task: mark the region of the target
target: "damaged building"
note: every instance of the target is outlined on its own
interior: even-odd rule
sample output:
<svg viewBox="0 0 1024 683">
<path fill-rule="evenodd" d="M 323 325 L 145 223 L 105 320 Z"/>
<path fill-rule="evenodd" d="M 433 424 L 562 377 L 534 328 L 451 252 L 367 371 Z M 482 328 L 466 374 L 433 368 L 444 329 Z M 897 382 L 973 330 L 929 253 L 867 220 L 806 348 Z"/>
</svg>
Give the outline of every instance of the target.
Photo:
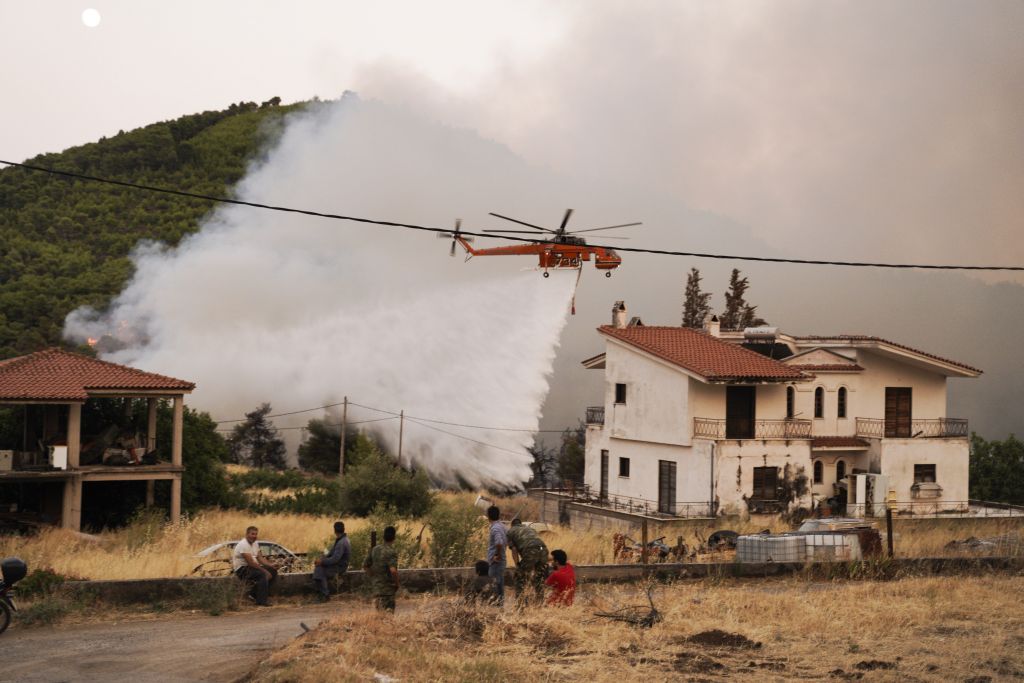
<svg viewBox="0 0 1024 683">
<path fill-rule="evenodd" d="M 30 524 L 56 524 L 77 531 L 82 526 L 83 496 L 102 508 L 104 484 L 111 482 L 135 482 L 147 505 L 154 504 L 157 482 L 170 482 L 167 496 L 171 521 L 177 521 L 181 511 L 182 459 L 184 396 L 194 390 L 194 383 L 148 372 L 51 347 L 28 355 L 0 361 L 0 400 L 7 418 L 0 448 L 0 519 Z M 157 409 L 160 400 L 168 400 L 171 410 L 170 448 L 167 460 L 157 455 Z"/>
</svg>

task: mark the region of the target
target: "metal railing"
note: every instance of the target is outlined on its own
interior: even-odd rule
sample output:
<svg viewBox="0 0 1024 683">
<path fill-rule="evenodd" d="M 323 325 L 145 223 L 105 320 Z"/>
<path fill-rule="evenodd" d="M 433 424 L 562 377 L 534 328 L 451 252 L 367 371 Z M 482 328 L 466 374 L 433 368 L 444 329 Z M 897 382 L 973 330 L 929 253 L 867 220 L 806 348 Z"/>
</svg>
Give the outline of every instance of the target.
<svg viewBox="0 0 1024 683">
<path fill-rule="evenodd" d="M 726 439 L 750 439 L 761 440 L 784 439 L 811 439 L 811 421 L 799 419 L 765 420 L 753 420 L 753 431 L 747 430 L 748 436 L 736 436 L 727 428 L 727 420 L 696 417 L 694 421 L 694 438 L 707 438 L 719 440 Z"/>
<path fill-rule="evenodd" d="M 856 435 L 860 437 L 877 438 L 940 438 L 965 437 L 969 435 L 968 420 L 957 418 L 917 419 L 911 420 L 909 433 L 898 435 L 899 429 L 895 422 L 877 418 L 865 418 L 857 417 L 856 422 Z"/>
<path fill-rule="evenodd" d="M 676 502 L 662 506 L 658 501 L 636 497 L 612 494 L 602 496 L 589 485 L 581 485 L 544 490 L 565 495 L 572 501 L 628 513 L 654 517 L 711 517 L 711 505 L 708 501 L 694 502 Z"/>
<path fill-rule="evenodd" d="M 604 406 L 597 406 L 595 407 L 587 407 L 585 415 L 585 425 L 604 425 L 605 421 L 605 410 Z"/>
</svg>

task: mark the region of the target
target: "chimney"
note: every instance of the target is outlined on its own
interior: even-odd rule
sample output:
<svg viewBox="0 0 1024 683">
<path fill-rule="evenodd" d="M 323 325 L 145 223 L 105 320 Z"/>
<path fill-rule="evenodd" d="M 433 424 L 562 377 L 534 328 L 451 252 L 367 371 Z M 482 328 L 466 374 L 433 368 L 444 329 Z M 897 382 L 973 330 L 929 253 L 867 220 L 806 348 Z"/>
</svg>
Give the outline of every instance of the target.
<svg viewBox="0 0 1024 683">
<path fill-rule="evenodd" d="M 623 301 L 616 301 L 612 309 L 612 327 L 619 329 L 626 328 L 626 307 Z"/>
<path fill-rule="evenodd" d="M 712 314 L 704 320 L 704 331 L 714 337 L 720 337 L 720 323 L 717 315 Z"/>
</svg>

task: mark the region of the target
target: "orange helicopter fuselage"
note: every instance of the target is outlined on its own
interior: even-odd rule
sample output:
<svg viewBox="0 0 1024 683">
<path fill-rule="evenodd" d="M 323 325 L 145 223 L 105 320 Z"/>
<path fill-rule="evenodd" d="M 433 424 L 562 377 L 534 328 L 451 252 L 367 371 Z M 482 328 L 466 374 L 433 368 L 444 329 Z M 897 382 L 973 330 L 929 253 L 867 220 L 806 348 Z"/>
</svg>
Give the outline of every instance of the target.
<svg viewBox="0 0 1024 683">
<path fill-rule="evenodd" d="M 467 258 L 474 256 L 496 256 L 537 255 L 539 268 L 546 270 L 551 269 L 580 269 L 584 261 L 588 262 L 594 257 L 595 268 L 609 272 L 619 266 L 622 261 L 621 257 L 613 250 L 602 247 L 589 246 L 584 243 L 578 244 L 555 242 L 532 243 L 480 249 L 475 249 L 466 241 L 459 236 L 458 240 L 468 254 Z"/>
</svg>

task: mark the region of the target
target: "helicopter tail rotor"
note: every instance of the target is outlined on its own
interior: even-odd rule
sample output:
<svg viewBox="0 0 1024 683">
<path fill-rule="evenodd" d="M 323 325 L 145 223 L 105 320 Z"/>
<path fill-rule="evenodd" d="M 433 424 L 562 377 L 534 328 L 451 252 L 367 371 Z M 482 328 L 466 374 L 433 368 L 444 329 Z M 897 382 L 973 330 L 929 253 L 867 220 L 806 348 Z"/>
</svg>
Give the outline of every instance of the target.
<svg viewBox="0 0 1024 683">
<path fill-rule="evenodd" d="M 456 255 L 456 246 L 457 242 L 473 243 L 474 239 L 472 236 L 466 236 L 462 234 L 461 229 L 462 219 L 456 219 L 455 226 L 455 230 L 452 232 L 441 232 L 436 234 L 439 239 L 451 239 L 450 256 L 453 257 Z"/>
</svg>

